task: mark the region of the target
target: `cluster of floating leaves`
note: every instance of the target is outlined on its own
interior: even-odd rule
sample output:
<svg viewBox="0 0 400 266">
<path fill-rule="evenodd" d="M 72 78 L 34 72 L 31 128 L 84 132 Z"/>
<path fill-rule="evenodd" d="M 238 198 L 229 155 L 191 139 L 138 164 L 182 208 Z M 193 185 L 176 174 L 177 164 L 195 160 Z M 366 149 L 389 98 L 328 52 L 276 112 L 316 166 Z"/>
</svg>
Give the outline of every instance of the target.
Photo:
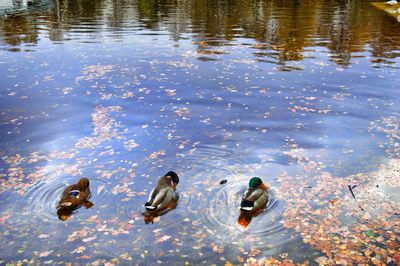
<svg viewBox="0 0 400 266">
<path fill-rule="evenodd" d="M 253 257 L 248 258 L 244 264 L 246 266 L 258 266 L 262 265 L 269 266 L 279 265 L 286 266 L 293 266 L 297 265 L 299 266 L 308 265 L 310 264 L 306 261 L 302 263 L 298 263 L 292 262 L 294 261 L 289 258 L 287 258 L 288 254 L 287 253 L 283 253 L 276 257 L 276 258 L 271 256 L 271 257 L 266 258 L 266 257 L 259 259 L 258 260 Z M 227 264 L 230 265 L 234 265 L 232 264 Z"/>
<path fill-rule="evenodd" d="M 112 71 L 113 71 L 114 65 L 102 65 L 99 64 L 95 65 L 91 65 L 84 68 L 82 72 L 82 75 L 77 77 L 76 80 L 77 81 L 82 81 L 82 80 L 86 81 L 90 81 L 96 79 L 98 79 L 104 76 L 108 73 Z"/>
<path fill-rule="evenodd" d="M 117 128 L 120 127 L 119 123 L 114 119 L 109 116 L 109 112 L 117 112 L 121 110 L 121 107 L 117 106 L 109 106 L 107 107 L 97 107 L 92 115 L 92 118 L 94 126 L 94 131 L 91 137 L 85 137 L 78 141 L 75 145 L 78 148 L 89 148 L 93 149 L 103 142 L 110 139 L 115 138 L 121 138 L 120 133 Z M 127 149 L 131 149 L 135 148 L 134 141 L 129 141 L 131 142 L 126 142 Z"/>
<path fill-rule="evenodd" d="M 176 68 L 180 68 L 187 69 L 198 68 L 193 64 L 188 62 L 182 61 L 165 61 L 153 60 L 149 63 L 152 65 L 165 65 L 163 64 Z"/>
<path fill-rule="evenodd" d="M 384 165 L 376 172 L 358 174 L 345 177 L 336 177 L 329 173 L 316 169 L 317 164 L 304 158 L 302 162 L 309 173 L 307 176 L 291 176 L 287 174 L 280 175 L 282 197 L 285 198 L 286 204 L 284 215 L 284 226 L 294 229 L 301 234 L 303 241 L 322 251 L 327 256 L 320 256 L 315 260 L 321 265 L 335 265 L 367 264 L 382 265 L 400 263 L 399 245 L 400 241 L 400 222 L 398 217 L 400 210 L 397 200 L 386 194 L 385 187 L 393 187 L 398 191 L 400 184 L 394 182 L 400 171 L 400 159 L 392 159 L 389 163 Z"/>
<path fill-rule="evenodd" d="M 381 145 L 392 159 L 381 165 L 380 169 L 373 172 L 356 174 L 345 177 L 337 177 L 325 171 L 322 163 L 313 160 L 305 154 L 305 150 L 296 148 L 284 154 L 303 166 L 305 175 L 291 175 L 284 173 L 278 178 L 281 184 L 280 195 L 286 202 L 283 225 L 300 233 L 304 243 L 309 244 L 325 254 L 313 260 L 320 265 L 400 265 L 400 208 L 398 202 L 400 164 L 399 153 L 399 127 L 398 118 L 391 116 L 371 123 L 371 131 L 375 130 L 386 134 L 387 141 Z M 309 265 L 309 260 L 302 263 L 295 263 L 286 257 L 283 261 L 272 257 L 259 259 L 249 258 L 245 265 Z"/>
<path fill-rule="evenodd" d="M 122 126 L 109 114 L 122 110 L 118 106 L 100 107 L 96 107 L 92 115 L 93 129 L 92 136 L 80 139 L 76 142 L 75 147 L 65 151 L 54 151 L 47 154 L 42 154 L 35 152 L 25 157 L 18 154 L 14 156 L 6 156 L 2 158 L 8 165 L 8 173 L 1 180 L 1 192 L 14 192 L 22 197 L 34 184 L 41 181 L 67 175 L 74 176 L 82 176 L 82 169 L 97 160 L 96 158 L 91 160 L 77 158 L 80 150 L 97 148 L 104 142 L 111 139 L 124 140 L 119 130 Z M 82 229 L 67 234 L 66 241 L 75 243 L 76 248 L 69 252 L 78 259 L 88 260 L 93 258 L 92 251 L 88 245 L 99 237 L 99 234 L 113 236 L 128 235 L 135 221 L 142 218 L 138 215 L 132 219 L 122 220 L 118 218 L 101 219 L 97 214 L 82 222 Z M 11 210 L 6 210 L 0 217 L 0 224 L 7 235 L 11 232 L 19 237 L 18 229 L 23 227 L 36 234 L 41 241 L 55 237 L 54 232 L 43 233 L 39 224 L 37 230 L 30 225 L 32 218 L 30 213 L 21 213 L 22 220 L 18 220 L 18 226 L 14 222 L 15 217 Z M 54 249 L 42 250 L 38 248 L 33 253 L 35 258 L 18 260 L 17 264 L 34 264 L 44 260 L 48 264 L 54 263 L 53 259 L 45 259 L 54 257 L 57 251 Z M 125 178 L 122 182 L 109 189 L 111 194 L 125 194 L 126 198 L 121 201 L 126 201 L 138 195 L 143 195 L 146 193 L 133 191 Z M 101 179 L 106 180 L 122 171 L 131 180 L 136 176 L 131 168 L 119 168 L 112 170 L 107 170 L 100 167 L 97 172 Z M 118 258 L 106 259 L 99 259 L 92 261 L 91 265 L 115 265 L 124 261 L 129 261 L 133 258 L 127 253 L 123 253 Z M 128 140 L 124 144 L 128 150 L 138 146 L 134 140 Z M 97 191 L 91 191 L 98 194 L 105 190 L 105 185 L 97 186 Z M 111 146 L 106 146 L 107 154 L 113 153 Z M 25 244 L 17 253 L 23 253 L 26 248 Z M 112 239 L 104 244 L 111 245 L 116 241 Z M 73 163 L 64 162 L 75 158 Z M 103 152 L 99 152 L 97 156 L 102 156 Z M 45 161 L 44 167 L 39 165 Z M 0 264 L 5 262 L 0 259 Z M 6 245 L 3 241 L 1 245 Z"/>
<path fill-rule="evenodd" d="M 44 166 L 36 166 L 33 171 L 27 171 L 27 169 L 21 166 L 24 164 L 33 164 L 40 161 L 50 162 L 54 160 L 61 160 L 74 157 L 75 153 L 61 152 L 53 152 L 47 155 L 41 155 L 37 152 L 33 152 L 32 154 L 26 157 L 23 157 L 19 154 L 10 157 L 6 156 L 2 158 L 9 166 L 7 170 L 8 173 L 0 179 L 0 192 L 13 191 L 22 196 L 24 195 L 27 189 L 35 183 L 49 176 L 55 177 L 66 174 L 68 175 L 75 176 L 82 174 L 77 165 L 70 165 L 63 163 L 53 165 L 49 164 Z"/>
<path fill-rule="evenodd" d="M 81 169 L 90 164 L 90 161 L 75 158 L 82 149 L 97 149 L 102 143 L 114 139 L 122 141 L 125 148 L 129 151 L 139 146 L 135 140 L 127 140 L 124 136 L 128 131 L 109 114 L 122 111 L 120 106 L 106 106 L 108 107 L 97 106 L 92 114 L 93 133 L 88 137 L 83 137 L 77 140 L 73 148 L 63 151 L 52 151 L 47 154 L 37 152 L 33 152 L 29 155 L 24 157 L 19 154 L 12 156 L 5 156 L 2 158 L 9 167 L 7 169 L 7 174 L 2 174 L 0 181 L 0 192 L 13 191 L 22 196 L 32 185 L 47 178 L 54 178 L 65 175 L 78 176 L 82 175 Z M 108 179 L 121 169 L 111 171 L 99 169 L 97 173 L 103 178 Z M 98 156 L 112 155 L 114 152 L 110 145 L 106 150 L 98 153 Z M 72 163 L 66 163 L 65 160 L 77 159 Z M 133 175 L 131 168 L 128 172 L 131 177 Z M 41 162 L 46 162 L 46 165 L 40 165 Z"/>
<path fill-rule="evenodd" d="M 386 134 L 386 141 L 378 144 L 383 148 L 385 148 L 386 152 L 390 157 L 395 158 L 400 158 L 400 125 L 398 116 L 393 115 L 393 116 L 383 118 L 377 121 L 371 122 L 370 129 L 371 131 L 375 131 Z"/>
<path fill-rule="evenodd" d="M 280 176 L 281 186 L 279 190 L 280 197 L 285 200 L 284 225 L 299 232 L 304 242 L 326 254 L 315 259 L 321 265 L 343 264 L 400 263 L 399 244 L 398 202 L 385 192 L 387 188 L 398 189 L 397 179 L 399 170 L 398 125 L 394 116 L 371 124 L 371 129 L 387 134 L 388 142 L 383 145 L 394 159 L 383 165 L 379 171 L 371 173 L 364 173 L 341 178 L 324 171 L 324 165 L 304 155 L 304 150 L 295 148 L 284 154 L 303 166 L 305 175 L 292 176 L 288 174 Z M 50 176 L 55 177 L 65 175 L 82 176 L 82 169 L 99 158 L 115 154 L 112 145 L 107 146 L 92 160 L 82 160 L 76 156 L 83 150 L 95 150 L 108 141 L 115 140 L 121 141 L 126 150 L 131 151 L 140 146 L 136 140 L 126 140 L 128 131 L 112 114 L 122 112 L 121 106 L 97 106 L 92 114 L 93 131 L 91 135 L 77 140 L 73 148 L 66 151 L 55 151 L 45 154 L 35 152 L 25 157 L 18 155 L 2 157 L 9 167 L 1 180 L 0 192 L 12 191 L 21 196 L 34 184 Z M 126 221 L 118 218 L 104 219 L 97 215 L 93 215 L 85 222 L 87 226 L 68 235 L 66 242 L 80 243 L 70 253 L 80 259 L 89 260 L 97 254 L 90 255 L 92 250 L 86 244 L 105 236 L 122 236 L 130 234 L 137 220 L 141 219 L 140 213 L 133 211 Z M 114 195 L 123 195 L 121 201 L 126 202 L 137 196 L 145 196 L 145 191 L 136 192 L 132 188 L 132 180 L 136 174 L 131 168 L 136 165 L 129 162 L 128 168 L 107 169 L 103 166 L 98 166 L 96 172 L 101 179 L 106 180 L 122 172 L 126 176 L 108 190 Z M 207 242 L 207 237 L 216 233 L 213 229 L 202 225 L 200 220 L 192 220 L 185 218 L 184 222 L 189 225 L 184 228 L 191 230 L 196 241 L 192 248 L 200 258 L 204 248 L 210 248 L 217 255 L 221 255 L 220 260 L 227 265 L 233 265 L 221 254 L 226 254 L 228 249 L 223 243 Z M 295 265 L 286 253 L 273 257 L 262 257 L 260 250 L 255 248 L 246 251 L 239 243 L 234 243 L 238 250 L 237 263 L 243 263 L 247 265 Z M 189 233 L 185 230 L 176 236 L 167 235 L 162 229 L 155 229 L 153 233 L 155 245 L 171 244 L 176 249 L 167 251 L 173 253 L 183 245 L 182 239 Z M 85 68 L 77 81 L 90 81 L 101 78 L 113 70 L 114 66 L 93 65 Z M 311 103 L 316 97 L 306 97 L 300 101 L 303 105 L 294 105 L 288 109 L 295 113 L 308 112 L 328 115 L 330 106 L 323 109 L 313 108 Z M 212 179 L 210 175 L 187 190 L 186 194 L 207 197 L 212 188 Z M 132 253 L 124 252 L 112 259 L 97 259 L 90 263 L 94 265 L 114 265 L 133 260 Z M 176 106 L 171 110 L 179 119 L 188 120 L 192 112 L 187 106 Z M 167 150 L 161 149 L 149 153 L 145 159 L 155 161 L 166 156 Z M 34 251 L 38 259 L 54 256 L 55 250 Z M 5 211 L 0 218 L 0 225 L 10 226 L 11 213 Z M 180 68 L 193 68 L 191 64 L 179 64 L 168 60 L 167 65 Z M 134 97 L 133 91 L 123 92 L 121 99 Z M 164 92 L 171 97 L 177 94 L 175 89 L 167 88 Z M 116 239 L 112 238 L 101 244 L 109 247 L 115 244 Z M 238 90 L 235 86 L 227 86 L 225 90 L 236 94 Z M 145 237 L 138 236 L 133 244 L 146 242 Z M 144 95 L 149 94 L 151 89 L 141 88 L 137 91 Z M 216 102 L 224 102 L 223 97 L 213 95 L 212 100 Z M 188 143 L 183 141 L 177 145 L 179 150 L 184 150 Z M 109 100 L 112 96 L 102 93 L 100 99 Z M 232 134 L 224 131 L 223 138 L 228 140 Z M 143 259 L 150 254 L 147 250 L 139 255 Z M 50 235 L 42 233 L 38 237 L 46 240 Z M 206 188 L 200 192 L 195 186 L 200 184 Z M 35 260 L 24 259 L 22 263 L 34 263 Z M 205 50 L 201 54 L 221 54 Z M 67 87 L 62 93 L 67 94 L 73 90 Z M 341 100 L 348 95 L 337 95 L 337 100 Z M 165 254 L 161 252 L 153 255 L 162 258 Z M 196 144 L 186 154 L 194 153 Z M 104 190 L 104 185 L 97 188 L 98 193 Z M 248 242 L 260 240 L 250 237 Z M 262 89 L 259 93 L 267 93 L 267 89 Z M 177 157 L 186 156 L 182 151 Z M 169 133 L 166 138 L 171 139 L 173 135 Z M 30 168 L 23 167 L 30 164 L 35 165 Z M 135 247 L 134 252 L 139 251 L 141 247 Z M 204 123 L 209 123 L 209 118 L 205 118 Z M 115 162 L 111 160 L 106 163 L 111 165 Z M 43 167 L 38 162 L 47 162 Z M 191 259 L 185 254 L 182 259 Z M 73 163 L 64 162 L 75 159 Z M 265 113 L 266 118 L 272 114 Z M 144 124 L 141 129 L 148 128 Z M 159 217 L 154 222 L 160 222 Z M 152 64 L 159 65 L 160 61 Z M 247 166 L 241 165 L 244 170 Z"/>
</svg>

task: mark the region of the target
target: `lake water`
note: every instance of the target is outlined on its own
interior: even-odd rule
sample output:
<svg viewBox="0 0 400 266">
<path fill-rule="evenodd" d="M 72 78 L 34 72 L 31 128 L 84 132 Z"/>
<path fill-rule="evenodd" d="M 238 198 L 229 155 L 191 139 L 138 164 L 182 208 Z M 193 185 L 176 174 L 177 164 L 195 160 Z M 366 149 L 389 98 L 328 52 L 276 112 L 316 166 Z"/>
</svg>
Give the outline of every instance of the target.
<svg viewBox="0 0 400 266">
<path fill-rule="evenodd" d="M 400 263 L 399 171 L 400 79 L 400 25 L 394 18 L 375 8 L 367 1 L 287 1 L 123 0 L 56 0 L 27 2 L 0 0 L 0 264 L 15 263 L 62 264 L 66 262 L 99 265 L 153 265 L 165 263 L 169 265 L 220 265 L 288 262 L 326 265 L 352 263 Z M 180 196 L 177 208 L 154 220 L 154 224 L 144 224 L 142 213 L 148 194 L 161 176 L 171 170 L 177 171 L 181 181 L 177 190 Z M 270 187 L 269 206 L 244 229 L 237 224 L 241 196 L 252 176 L 260 176 Z M 67 221 L 60 221 L 56 214 L 56 205 L 64 188 L 85 176 L 91 181 L 93 208 L 81 208 Z"/>
</svg>

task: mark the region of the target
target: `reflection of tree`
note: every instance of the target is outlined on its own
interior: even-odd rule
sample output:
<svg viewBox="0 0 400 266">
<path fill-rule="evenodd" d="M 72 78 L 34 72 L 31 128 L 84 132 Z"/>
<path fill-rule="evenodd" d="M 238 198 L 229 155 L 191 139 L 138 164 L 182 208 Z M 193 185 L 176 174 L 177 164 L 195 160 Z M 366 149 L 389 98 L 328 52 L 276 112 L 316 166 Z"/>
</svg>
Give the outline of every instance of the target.
<svg viewBox="0 0 400 266">
<path fill-rule="evenodd" d="M 370 4 L 360 0 L 351 1 L 301 0 L 288 1 L 278 0 L 222 0 L 218 1 L 204 0 L 83 0 L 79 1 L 63 0 L 56 0 L 51 8 L 47 8 L 40 16 L 41 22 L 45 19 L 49 32 L 49 38 L 54 41 L 64 40 L 66 34 L 74 34 L 78 29 L 80 33 L 90 33 L 91 38 L 107 34 L 114 38 L 122 39 L 130 29 L 144 28 L 155 31 L 164 30 L 169 32 L 173 40 L 177 41 L 189 32 L 198 45 L 199 51 L 205 52 L 214 46 L 223 46 L 238 38 L 254 39 L 254 54 L 258 60 L 265 60 L 283 65 L 288 61 L 304 60 L 306 47 L 319 46 L 325 47 L 332 53 L 331 60 L 342 65 L 348 65 L 355 53 L 364 51 L 370 47 L 374 57 L 382 57 L 389 58 L 399 55 L 394 52 L 399 49 L 400 29 L 396 22 L 373 8 Z M 0 20 L 0 37 L 10 45 L 18 45 L 23 42 L 37 42 L 37 23 L 40 14 L 34 12 L 23 15 L 14 15 Z M 19 1 L 13 0 L 18 7 Z M 81 38 L 88 37 L 80 35 Z"/>
<path fill-rule="evenodd" d="M 52 24 L 50 25 L 49 30 L 49 39 L 53 41 L 62 41 L 64 38 L 64 31 L 63 27 L 64 21 L 64 15 L 67 9 L 68 5 L 68 0 L 56 0 L 53 12 L 54 19 Z"/>
<path fill-rule="evenodd" d="M 350 42 L 351 28 L 349 14 L 351 12 L 350 8 L 351 2 L 338 2 L 338 5 L 334 11 L 333 9 L 333 15 L 331 18 L 331 24 L 332 26 L 330 36 L 331 41 L 329 46 L 330 50 L 334 53 L 333 60 L 339 64 L 348 65 L 351 59 Z"/>
<path fill-rule="evenodd" d="M 159 13 L 160 5 L 159 1 L 153 0 L 138 0 L 137 3 L 137 8 L 140 22 L 147 28 L 150 29 L 158 30 L 159 20 Z"/>
<path fill-rule="evenodd" d="M 12 4 L 15 9 L 19 9 L 22 8 L 23 4 L 22 0 L 12 0 Z"/>
<path fill-rule="evenodd" d="M 15 14 L 0 20 L 1 35 L 3 36 L 4 40 L 7 44 L 15 46 L 19 45 L 23 43 L 36 43 L 38 39 L 38 28 L 36 25 L 36 18 L 29 16 L 21 14 Z"/>
</svg>

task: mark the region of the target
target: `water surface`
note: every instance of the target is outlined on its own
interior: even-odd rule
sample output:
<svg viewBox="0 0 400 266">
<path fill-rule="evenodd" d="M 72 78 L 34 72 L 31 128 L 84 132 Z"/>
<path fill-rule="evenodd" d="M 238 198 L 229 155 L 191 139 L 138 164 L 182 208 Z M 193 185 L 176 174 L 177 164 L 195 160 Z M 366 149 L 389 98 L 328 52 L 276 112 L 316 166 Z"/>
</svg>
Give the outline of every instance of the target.
<svg viewBox="0 0 400 266">
<path fill-rule="evenodd" d="M 0 0 L 0 183 L 0 264 L 8 262 L 123 264 L 153 265 L 157 263 L 181 264 L 239 264 L 272 258 L 282 261 L 341 264 L 345 261 L 370 263 L 377 259 L 394 264 L 399 241 L 397 185 L 395 171 L 399 161 L 399 85 L 400 25 L 395 19 L 376 9 L 367 1 L 223 1 L 61 0 L 28 2 Z M 171 169 L 180 175 L 178 207 L 147 226 L 141 214 L 147 195 L 160 177 Z M 241 194 L 252 176 L 260 176 L 271 188 L 270 202 L 265 212 L 255 218 L 246 230 L 236 224 Z M 83 177 L 90 178 L 94 208 L 79 209 L 72 218 L 64 222 L 58 220 L 55 207 L 64 188 Z M 348 185 L 354 186 L 355 200 L 349 192 Z M 364 205 L 371 199 L 379 205 Z M 227 185 L 218 183 L 227 178 Z"/>
</svg>

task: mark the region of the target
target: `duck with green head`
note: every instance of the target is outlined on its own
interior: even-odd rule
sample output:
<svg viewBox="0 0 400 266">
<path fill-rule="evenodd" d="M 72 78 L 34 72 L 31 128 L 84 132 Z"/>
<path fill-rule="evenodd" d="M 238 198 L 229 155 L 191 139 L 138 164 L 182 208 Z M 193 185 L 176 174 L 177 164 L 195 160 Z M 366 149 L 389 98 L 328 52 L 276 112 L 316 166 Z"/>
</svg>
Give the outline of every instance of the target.
<svg viewBox="0 0 400 266">
<path fill-rule="evenodd" d="M 174 171 L 170 171 L 166 174 L 160 178 L 155 188 L 151 191 L 148 199 L 144 206 L 147 212 L 143 213 L 146 223 L 152 222 L 155 217 L 160 216 L 166 213 L 170 210 L 176 207 L 178 199 L 179 198 L 177 193 L 175 193 L 177 186 L 179 182 L 179 177 Z"/>
<path fill-rule="evenodd" d="M 249 188 L 245 192 L 242 198 L 240 209 L 240 215 L 238 219 L 238 222 L 241 226 L 246 227 L 248 226 L 252 219 L 254 217 L 261 213 L 266 206 L 268 202 L 268 186 L 258 177 L 252 177 L 249 182 Z"/>
</svg>

